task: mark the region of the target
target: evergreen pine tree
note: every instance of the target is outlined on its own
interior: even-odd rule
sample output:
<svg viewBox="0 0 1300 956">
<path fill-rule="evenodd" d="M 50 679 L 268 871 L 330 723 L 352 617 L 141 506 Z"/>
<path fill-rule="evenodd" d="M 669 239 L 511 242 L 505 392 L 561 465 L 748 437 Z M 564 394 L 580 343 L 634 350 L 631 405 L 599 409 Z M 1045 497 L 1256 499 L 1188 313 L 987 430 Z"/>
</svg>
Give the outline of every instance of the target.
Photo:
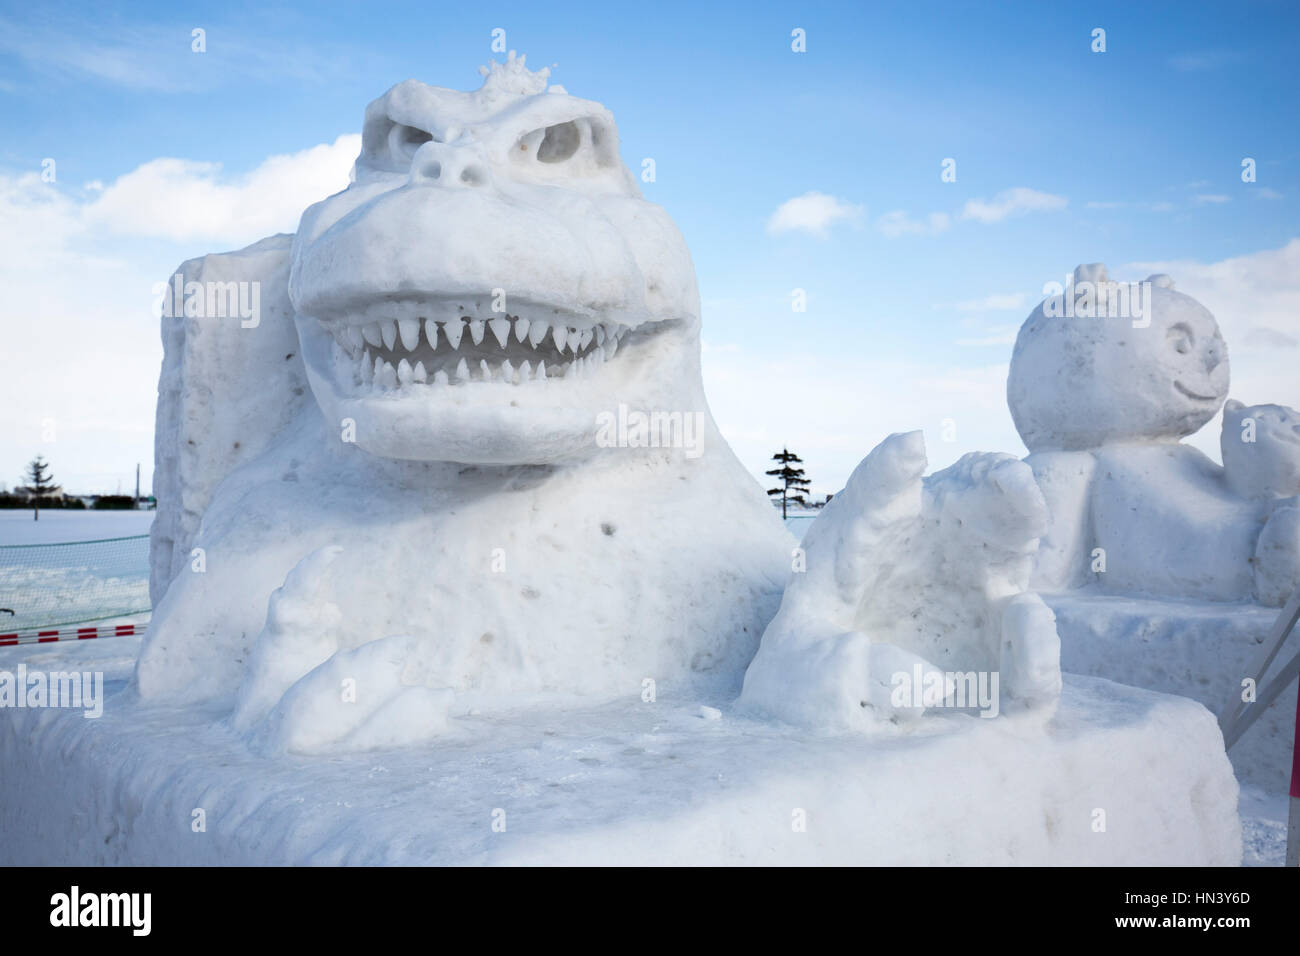
<svg viewBox="0 0 1300 956">
<path fill-rule="evenodd" d="M 775 454 L 771 460 L 780 463 L 780 467 L 764 473 L 770 476 L 774 476 L 782 481 L 782 487 L 767 490 L 767 495 L 774 497 L 779 496 L 781 500 L 783 521 L 787 514 L 787 502 L 794 501 L 806 507 L 809 503 L 804 496 L 809 492 L 810 480 L 806 479 L 803 469 L 794 466 L 802 464 L 802 459 L 784 447 L 782 452 Z"/>
<path fill-rule="evenodd" d="M 29 464 L 27 468 L 27 479 L 29 484 L 19 489 L 31 496 L 34 509 L 34 520 L 39 520 L 39 506 L 42 498 L 56 494 L 61 491 L 61 487 L 54 483 L 53 477 L 50 473 L 48 463 L 44 461 L 42 456 L 38 455 Z"/>
</svg>

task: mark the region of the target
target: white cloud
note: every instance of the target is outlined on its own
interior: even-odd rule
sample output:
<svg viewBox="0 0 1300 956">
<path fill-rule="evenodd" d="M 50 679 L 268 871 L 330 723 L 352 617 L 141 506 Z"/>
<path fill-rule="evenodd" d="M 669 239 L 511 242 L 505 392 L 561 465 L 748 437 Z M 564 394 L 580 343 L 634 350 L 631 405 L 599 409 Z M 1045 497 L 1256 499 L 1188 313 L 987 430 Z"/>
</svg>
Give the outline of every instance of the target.
<svg viewBox="0 0 1300 956">
<path fill-rule="evenodd" d="M 1268 187 L 1258 187 L 1253 191 L 1257 198 L 1273 200 L 1279 200 L 1284 198 L 1282 193 Z"/>
<path fill-rule="evenodd" d="M 1063 197 L 1024 187 L 1017 187 L 1000 192 L 990 200 L 978 198 L 969 200 L 964 205 L 961 218 L 986 223 L 1000 222 L 1010 216 L 1031 212 L 1054 211 L 1066 208 L 1068 200 Z"/>
<path fill-rule="evenodd" d="M 705 354 L 703 363 L 706 392 L 721 431 L 746 467 L 758 478 L 771 454 L 785 444 L 803 458 L 816 495 L 839 490 L 851 471 L 876 444 L 893 432 L 924 429 L 931 468 L 943 467 L 972 450 L 1004 450 L 1024 455 L 1005 404 L 1006 363 L 983 366 L 950 365 L 928 358 L 922 348 L 891 356 L 795 353 L 774 356 L 743 347 L 735 352 Z M 955 422 L 957 442 L 942 440 L 945 419 Z"/>
<path fill-rule="evenodd" d="M 959 338 L 953 341 L 957 346 L 968 347 L 1010 346 L 1015 344 L 1020 326 L 1015 324 L 1001 324 L 988 327 L 986 336 L 971 338 Z"/>
<path fill-rule="evenodd" d="M 767 224 L 768 233 L 774 235 L 788 231 L 802 231 L 820 237 L 825 237 L 830 226 L 841 221 L 853 222 L 859 220 L 865 212 L 864 207 L 818 191 L 812 191 L 790 199 L 780 205 L 770 217 Z"/>
<path fill-rule="evenodd" d="M 888 433 L 924 428 L 931 467 L 940 468 L 973 449 L 1025 454 L 1005 404 L 1007 362 L 1018 325 L 1010 323 L 976 328 L 959 346 L 1003 348 L 1003 362 L 979 365 L 944 358 L 922 334 L 886 355 L 877 350 L 847 352 L 840 347 L 786 354 L 759 354 L 750 346 L 706 350 L 703 361 L 707 394 L 722 431 L 750 471 L 759 476 L 770 454 L 785 444 L 803 457 L 817 494 L 837 490 L 857 463 Z M 1218 318 L 1230 350 L 1234 397 L 1249 403 L 1275 402 L 1300 407 L 1300 255 L 1300 238 L 1283 247 L 1208 264 L 1191 261 L 1132 263 L 1111 272 L 1117 277 L 1142 278 L 1158 271 L 1172 275 L 1178 288 L 1203 302 Z M 1217 459 L 1219 427 L 1215 421 L 1193 436 L 1192 443 Z M 942 442 L 942 421 L 951 417 L 956 426 L 956 443 Z M 1010 294 L 971 302 L 1011 301 Z"/>
<path fill-rule="evenodd" d="M 1221 194 L 1199 194 L 1193 197 L 1193 202 L 1200 204 L 1219 204 L 1226 203 L 1231 201 L 1229 196 Z"/>
<path fill-rule="evenodd" d="M 1300 237 L 1281 247 L 1206 264 L 1190 260 L 1132 263 L 1124 269 L 1135 276 L 1166 272 L 1175 280 L 1176 288 L 1201 302 L 1215 315 L 1229 349 L 1233 397 L 1248 404 L 1277 403 L 1300 407 L 1300 304 Z M 1218 418 L 1194 437 L 1194 443 L 1217 458 Z"/>
<path fill-rule="evenodd" d="M 203 238 L 245 243 L 275 232 L 294 231 L 303 208 L 347 186 L 348 171 L 360 148 L 360 135 L 350 134 L 294 154 L 269 157 L 248 175 L 223 178 L 220 164 L 161 157 L 146 163 L 111 183 L 84 211 L 85 222 L 116 234 L 184 240 Z"/>
<path fill-rule="evenodd" d="M 957 303 L 952 307 L 957 311 L 962 312 L 980 312 L 1014 310 L 1023 308 L 1029 298 L 1025 292 L 1013 292 L 1011 293 L 994 293 L 979 299 L 968 300 Z"/>
<path fill-rule="evenodd" d="M 932 213 L 924 220 L 911 220 L 905 211 L 897 210 L 881 215 L 877 220 L 876 225 L 880 232 L 888 238 L 895 238 L 905 235 L 937 235 L 947 230 L 950 225 L 950 217 L 945 213 Z"/>
<path fill-rule="evenodd" d="M 245 176 L 223 176 L 217 165 L 166 159 L 151 161 L 97 190 L 69 189 L 41 181 L 40 174 L 0 175 L 0 307 L 0 334 L 11 361 L 0 379 L 0 483 L 14 484 L 24 463 L 39 451 L 53 463 L 56 475 L 70 492 L 113 491 L 116 478 L 131 485 L 136 461 L 142 462 L 146 482 L 151 471 L 153 417 L 161 349 L 156 318 L 152 314 L 153 288 L 183 260 L 211 248 L 241 246 L 274 232 L 294 232 L 302 208 L 347 185 L 348 166 L 360 148 L 358 136 L 343 136 L 334 143 L 266 160 Z M 42 441 L 45 422 L 54 422 L 56 442 Z"/>
</svg>

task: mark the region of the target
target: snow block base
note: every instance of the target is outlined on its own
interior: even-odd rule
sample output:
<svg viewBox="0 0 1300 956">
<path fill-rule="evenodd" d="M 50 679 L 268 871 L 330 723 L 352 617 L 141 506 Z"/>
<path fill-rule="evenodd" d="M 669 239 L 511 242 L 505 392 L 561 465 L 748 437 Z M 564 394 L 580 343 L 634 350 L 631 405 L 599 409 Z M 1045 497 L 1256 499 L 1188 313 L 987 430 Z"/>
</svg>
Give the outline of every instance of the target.
<svg viewBox="0 0 1300 956">
<path fill-rule="evenodd" d="M 1108 679 L 1198 700 L 1216 714 L 1237 691 L 1278 616 L 1278 609 L 1245 604 L 1181 602 L 1113 596 L 1084 591 L 1042 595 L 1056 615 L 1061 644 L 1061 667 L 1068 672 Z M 1295 722 L 1296 685 L 1294 681 L 1233 747 L 1230 757 L 1239 779 L 1274 793 L 1286 793 L 1289 787 Z M 1280 657 L 1286 659 L 1291 652 L 1285 648 Z"/>
<path fill-rule="evenodd" d="M 662 686 L 657 703 L 631 699 L 588 707 L 537 705 L 502 716 L 461 718 L 453 735 L 435 745 L 342 757 L 265 759 L 254 755 L 216 714 L 142 707 L 119 682 L 100 719 L 84 719 L 79 711 L 0 710 L 0 864 L 1239 864 L 1242 853 L 1236 784 L 1212 715 L 1197 703 L 1093 679 L 1068 677 L 1059 711 L 1047 726 L 965 717 L 936 718 L 932 732 L 900 738 L 820 737 L 739 717 L 722 701 L 677 700 Z"/>
</svg>

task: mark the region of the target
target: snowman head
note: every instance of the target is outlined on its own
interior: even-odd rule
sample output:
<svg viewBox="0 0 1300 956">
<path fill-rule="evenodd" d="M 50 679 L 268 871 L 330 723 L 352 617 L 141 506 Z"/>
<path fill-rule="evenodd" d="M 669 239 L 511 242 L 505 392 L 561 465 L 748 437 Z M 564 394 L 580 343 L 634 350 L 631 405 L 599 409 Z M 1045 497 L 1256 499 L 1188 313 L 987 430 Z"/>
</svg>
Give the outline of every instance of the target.
<svg viewBox="0 0 1300 956">
<path fill-rule="evenodd" d="M 1030 451 L 1089 449 L 1116 441 L 1175 441 L 1196 431 L 1214 416 L 1228 393 L 1229 375 L 1227 349 L 1213 315 L 1197 301 L 1175 290 L 1169 276 L 1153 275 L 1142 283 L 1122 284 L 1109 281 L 1103 265 L 1095 264 L 1076 268 L 1074 285 L 1044 300 L 1023 323 L 1015 344 L 1008 379 L 1008 404 L 1019 433 Z"/>
</svg>

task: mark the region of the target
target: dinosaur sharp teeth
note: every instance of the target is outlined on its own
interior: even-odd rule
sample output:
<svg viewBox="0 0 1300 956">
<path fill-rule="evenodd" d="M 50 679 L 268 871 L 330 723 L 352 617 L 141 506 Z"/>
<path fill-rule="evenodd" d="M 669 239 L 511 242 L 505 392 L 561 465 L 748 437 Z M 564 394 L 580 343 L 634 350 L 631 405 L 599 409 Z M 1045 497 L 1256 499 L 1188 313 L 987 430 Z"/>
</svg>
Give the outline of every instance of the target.
<svg viewBox="0 0 1300 956">
<path fill-rule="evenodd" d="M 330 353 L 339 365 L 337 375 L 363 389 L 400 390 L 417 385 L 458 384 L 483 382 L 516 385 L 560 379 L 585 380 L 602 376 L 601 367 L 614 358 L 630 328 L 615 321 L 592 321 L 555 310 L 549 319 L 494 312 L 475 319 L 471 306 L 484 304 L 476 301 L 457 305 L 380 303 L 368 313 L 369 323 L 321 322 L 340 348 Z M 439 328 L 453 350 L 459 350 L 467 329 L 472 344 L 450 361 L 433 356 L 446 346 L 439 344 Z M 551 358 L 549 370 L 542 355 Z M 491 348 L 494 340 L 501 352 Z M 530 348 L 541 354 L 529 355 Z"/>
<path fill-rule="evenodd" d="M 453 349 L 458 349 L 464 330 L 464 324 L 460 318 L 454 318 L 443 323 L 442 330 L 449 343 Z"/>
<path fill-rule="evenodd" d="M 419 343 L 420 323 L 418 318 L 402 318 L 397 321 L 398 330 L 402 344 L 407 351 L 413 351 Z"/>
</svg>

